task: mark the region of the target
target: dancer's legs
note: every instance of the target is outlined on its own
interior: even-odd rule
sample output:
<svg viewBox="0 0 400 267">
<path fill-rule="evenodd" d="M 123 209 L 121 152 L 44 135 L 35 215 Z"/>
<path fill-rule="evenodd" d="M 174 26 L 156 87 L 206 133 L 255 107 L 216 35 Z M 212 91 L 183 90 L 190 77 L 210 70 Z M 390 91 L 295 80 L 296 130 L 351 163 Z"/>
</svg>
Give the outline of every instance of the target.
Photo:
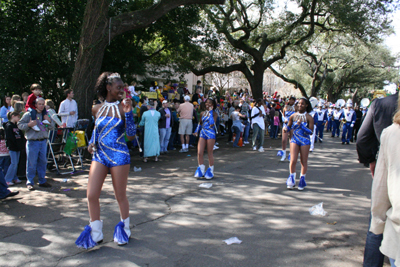
<svg viewBox="0 0 400 267">
<path fill-rule="evenodd" d="M 290 161 L 290 173 L 295 173 L 296 171 L 296 165 L 298 158 L 298 157 L 300 146 L 294 143 L 290 143 L 290 152 L 291 156 Z"/>
<path fill-rule="evenodd" d="M 105 179 L 108 172 L 109 168 L 102 164 L 96 161 L 92 161 L 89 173 L 89 176 L 87 190 L 88 208 L 91 221 L 100 220 L 100 208 L 99 199 L 102 187 Z"/>
<path fill-rule="evenodd" d="M 203 165 L 204 163 L 204 150 L 206 145 L 206 141 L 205 139 L 200 137 L 199 140 L 198 145 L 198 149 L 197 153 L 198 157 L 198 163 L 199 165 Z"/>
<path fill-rule="evenodd" d="M 283 128 L 282 130 L 282 150 L 285 151 L 286 151 L 288 137 L 289 133 L 288 131 L 286 132 L 283 131 Z"/>
<path fill-rule="evenodd" d="M 215 139 L 208 139 L 207 142 L 207 150 L 209 162 L 209 166 L 214 166 L 213 149 L 215 143 Z M 239 138 L 238 136 L 235 138 Z"/>
<path fill-rule="evenodd" d="M 300 152 L 301 170 L 301 174 L 306 174 L 308 167 L 308 158 L 310 146 L 306 145 L 308 146 L 301 146 L 300 148 Z"/>
<path fill-rule="evenodd" d="M 126 192 L 128 176 L 130 168 L 130 165 L 121 165 L 123 166 L 119 166 L 110 168 L 115 197 L 118 203 L 120 211 L 121 219 L 125 219 L 129 217 L 129 202 L 126 195 Z"/>
</svg>

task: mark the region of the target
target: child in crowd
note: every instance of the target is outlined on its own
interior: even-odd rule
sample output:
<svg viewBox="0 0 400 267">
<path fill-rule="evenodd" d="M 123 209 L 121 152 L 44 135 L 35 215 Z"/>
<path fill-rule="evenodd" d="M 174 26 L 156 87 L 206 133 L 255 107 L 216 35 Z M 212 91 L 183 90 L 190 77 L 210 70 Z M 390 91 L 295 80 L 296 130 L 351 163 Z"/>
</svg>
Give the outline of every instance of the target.
<svg viewBox="0 0 400 267">
<path fill-rule="evenodd" d="M 13 108 L 14 106 L 14 111 L 19 113 L 20 115 L 21 118 L 23 114 L 24 114 L 25 110 L 25 103 L 22 101 L 18 101 L 14 104 Z"/>
<path fill-rule="evenodd" d="M 277 111 L 275 111 L 274 117 L 273 124 L 271 128 L 272 134 L 271 138 L 273 139 L 277 139 L 279 127 L 280 121 L 279 116 L 279 112 Z"/>
<path fill-rule="evenodd" d="M 20 157 L 21 150 L 23 152 L 25 145 L 26 141 L 23 133 L 17 126 L 18 121 L 20 120 L 20 116 L 19 112 L 14 111 L 8 113 L 8 121 L 5 125 L 5 136 L 7 148 L 8 148 L 11 160 L 11 163 L 6 174 L 5 179 L 8 186 L 13 186 L 11 185 L 23 183 L 17 177 L 18 166 Z"/>
<path fill-rule="evenodd" d="M 55 106 L 54 102 L 50 99 L 46 99 L 45 102 L 45 108 L 47 112 L 47 113 L 56 124 L 61 127 L 62 126 L 62 122 L 61 121 L 56 114 L 58 113 L 55 110 Z"/>
<path fill-rule="evenodd" d="M 29 96 L 25 107 L 26 111 L 30 111 L 32 121 L 37 119 L 37 114 L 35 105 L 37 97 L 41 97 L 42 89 L 40 85 L 38 84 L 32 84 L 30 88 L 32 94 L 30 95 Z M 42 116 L 43 114 L 43 119 L 42 123 L 48 125 L 50 124 L 50 120 L 47 114 L 46 110 L 44 110 Z M 36 125 L 35 125 L 31 128 L 35 131 L 39 132 L 40 128 Z"/>
</svg>

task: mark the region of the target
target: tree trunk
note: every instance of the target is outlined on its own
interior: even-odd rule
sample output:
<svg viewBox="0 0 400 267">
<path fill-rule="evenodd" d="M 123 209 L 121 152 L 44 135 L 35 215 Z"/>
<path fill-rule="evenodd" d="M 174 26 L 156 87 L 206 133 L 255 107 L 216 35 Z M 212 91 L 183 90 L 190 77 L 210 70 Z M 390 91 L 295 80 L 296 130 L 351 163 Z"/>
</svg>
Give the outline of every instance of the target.
<svg viewBox="0 0 400 267">
<path fill-rule="evenodd" d="M 250 83 L 253 99 L 256 99 L 263 98 L 263 88 L 264 72 L 264 68 L 261 66 L 254 65 L 252 69 L 253 71 L 253 76 Z"/>
<path fill-rule="evenodd" d="M 79 49 L 71 82 L 71 88 L 75 91 L 75 96 L 78 106 L 79 118 L 91 118 L 91 109 L 93 100 L 95 95 L 94 88 L 97 78 L 100 72 L 104 55 L 105 49 L 109 41 L 115 37 L 131 30 L 145 28 L 149 26 L 155 21 L 171 10 L 182 5 L 197 4 L 223 4 L 225 0 L 162 0 L 146 9 L 123 13 L 113 18 L 111 22 L 112 26 L 109 30 L 109 20 L 108 13 L 111 0 L 88 0 L 86 6 L 80 40 Z"/>
<path fill-rule="evenodd" d="M 79 118 L 91 118 L 91 108 L 95 94 L 93 89 L 100 71 L 105 49 L 108 43 L 108 22 L 107 15 L 109 7 L 108 1 L 89 0 L 86 7 L 82 29 L 78 53 L 73 74 L 72 76 L 71 87 L 74 91 L 76 100 L 78 105 Z"/>
</svg>

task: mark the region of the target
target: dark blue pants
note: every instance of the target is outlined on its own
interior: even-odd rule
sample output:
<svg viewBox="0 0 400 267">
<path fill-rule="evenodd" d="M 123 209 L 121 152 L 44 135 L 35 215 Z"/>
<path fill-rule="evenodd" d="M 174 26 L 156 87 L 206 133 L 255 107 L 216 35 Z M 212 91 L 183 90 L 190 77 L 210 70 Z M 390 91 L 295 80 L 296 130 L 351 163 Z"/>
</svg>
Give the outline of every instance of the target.
<svg viewBox="0 0 400 267">
<path fill-rule="evenodd" d="M 340 121 L 338 120 L 334 120 L 332 124 L 333 124 L 332 138 L 333 137 L 335 136 L 335 133 L 338 138 L 340 135 Z"/>
<path fill-rule="evenodd" d="M 316 132 L 316 136 L 319 136 L 320 139 L 323 139 L 324 125 L 324 123 L 322 122 L 317 122 L 316 127 L 317 125 Z"/>
<path fill-rule="evenodd" d="M 379 248 L 381 244 L 383 238 L 383 234 L 376 235 L 368 230 L 365 247 L 364 254 L 364 256 L 363 267 L 382 267 L 383 265 L 384 259 L 384 255 L 380 252 Z M 370 214 L 369 225 L 368 229 L 369 229 L 371 222 L 371 216 Z"/>
<path fill-rule="evenodd" d="M 327 131 L 332 131 L 333 122 L 331 117 L 328 117 L 327 126 Z"/>
<path fill-rule="evenodd" d="M 351 123 L 349 122 L 347 122 L 343 124 L 342 143 L 343 142 L 345 142 L 349 143 L 350 141 L 351 136 L 352 138 L 353 127 L 351 127 Z"/>
</svg>

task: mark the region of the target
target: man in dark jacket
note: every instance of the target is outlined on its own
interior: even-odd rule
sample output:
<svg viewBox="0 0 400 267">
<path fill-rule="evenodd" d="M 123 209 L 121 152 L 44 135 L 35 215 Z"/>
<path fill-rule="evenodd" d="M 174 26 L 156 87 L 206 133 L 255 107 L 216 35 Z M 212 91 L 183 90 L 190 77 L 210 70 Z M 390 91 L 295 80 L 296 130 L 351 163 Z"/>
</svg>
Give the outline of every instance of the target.
<svg viewBox="0 0 400 267">
<path fill-rule="evenodd" d="M 397 109 L 398 91 L 396 94 L 380 99 L 373 101 L 363 122 L 357 136 L 357 151 L 359 158 L 359 162 L 364 164 L 365 166 L 369 166 L 373 179 L 376 161 L 376 156 L 379 149 L 380 139 L 381 134 L 384 129 L 392 124 L 393 117 Z M 382 234 L 376 235 L 369 231 L 368 230 L 366 241 L 363 266 L 365 267 L 376 266 L 383 266 L 384 256 L 379 250 L 383 236 Z"/>
<path fill-rule="evenodd" d="M 170 109 L 168 107 L 168 102 L 169 101 L 165 100 L 162 103 L 162 107 L 159 111 L 161 115 L 161 117 L 159 121 L 159 125 L 160 145 L 160 154 L 164 154 L 168 153 L 168 149 L 167 151 L 169 141 L 171 134 L 171 130 L 175 121 L 172 118 L 172 113 Z"/>
</svg>

